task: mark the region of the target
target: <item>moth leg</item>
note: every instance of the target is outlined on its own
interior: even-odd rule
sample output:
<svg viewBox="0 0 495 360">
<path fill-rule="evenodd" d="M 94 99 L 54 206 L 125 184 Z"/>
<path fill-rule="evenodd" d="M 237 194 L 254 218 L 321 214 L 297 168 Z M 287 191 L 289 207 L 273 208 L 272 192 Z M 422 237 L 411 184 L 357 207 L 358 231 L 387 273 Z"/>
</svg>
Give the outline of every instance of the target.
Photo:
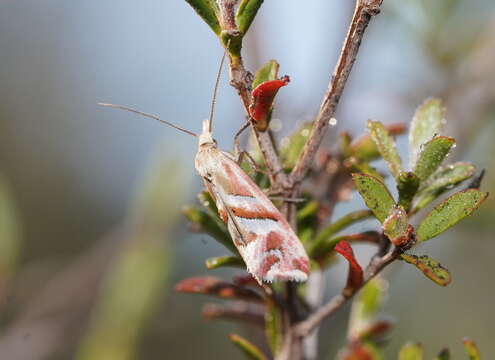
<svg viewBox="0 0 495 360">
<path fill-rule="evenodd" d="M 250 124 L 250 123 L 249 119 L 239 130 L 235 135 L 234 138 L 234 154 L 237 159 L 239 159 L 241 155 L 240 155 L 242 152 L 240 142 L 240 136 L 244 130 L 248 128 Z M 240 161 L 236 161 L 239 163 L 240 163 Z"/>
<path fill-rule="evenodd" d="M 241 151 L 239 154 L 237 161 L 239 165 L 241 164 L 243 160 L 246 160 L 252 171 L 264 174 L 265 175 L 269 176 L 270 174 L 269 172 L 260 168 L 250 154 L 246 151 Z"/>
<path fill-rule="evenodd" d="M 308 199 L 302 198 L 289 198 L 285 197 L 269 196 L 269 199 L 272 200 L 288 202 L 297 203 L 305 202 Z"/>
</svg>

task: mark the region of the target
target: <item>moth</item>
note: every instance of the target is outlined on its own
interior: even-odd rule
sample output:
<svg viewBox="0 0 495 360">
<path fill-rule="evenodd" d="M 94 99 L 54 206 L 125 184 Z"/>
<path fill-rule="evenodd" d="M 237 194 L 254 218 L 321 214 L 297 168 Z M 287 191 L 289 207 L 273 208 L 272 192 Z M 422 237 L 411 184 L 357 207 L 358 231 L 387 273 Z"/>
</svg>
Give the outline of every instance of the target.
<svg viewBox="0 0 495 360">
<path fill-rule="evenodd" d="M 218 74 L 214 94 L 210 118 L 203 121 L 202 131 L 199 135 L 152 115 L 141 112 L 124 106 L 102 103 L 100 105 L 127 110 L 159 121 L 191 135 L 199 137 L 198 150 L 195 159 L 195 168 L 204 181 L 206 188 L 215 202 L 221 219 L 225 222 L 234 243 L 245 263 L 248 271 L 259 283 L 277 281 L 306 281 L 309 273 L 309 259 L 302 244 L 284 217 L 267 196 L 240 167 L 231 154 L 221 151 L 217 146 L 212 134 L 212 121 L 219 76 Z"/>
</svg>

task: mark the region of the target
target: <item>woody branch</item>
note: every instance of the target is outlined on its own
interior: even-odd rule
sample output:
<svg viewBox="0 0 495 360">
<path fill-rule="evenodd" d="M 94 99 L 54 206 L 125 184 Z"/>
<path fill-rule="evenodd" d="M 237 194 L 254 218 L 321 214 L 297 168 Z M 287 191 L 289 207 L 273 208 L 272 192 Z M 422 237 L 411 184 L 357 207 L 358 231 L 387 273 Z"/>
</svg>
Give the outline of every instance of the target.
<svg viewBox="0 0 495 360">
<path fill-rule="evenodd" d="M 297 187 L 301 183 L 314 160 L 318 149 L 325 135 L 330 120 L 334 115 L 348 78 L 357 56 L 364 33 L 372 17 L 380 12 L 380 7 L 383 0 L 357 0 L 355 9 L 341 53 L 325 95 L 321 104 L 320 109 L 308 140 L 291 174 L 290 179 L 293 187 Z"/>
</svg>

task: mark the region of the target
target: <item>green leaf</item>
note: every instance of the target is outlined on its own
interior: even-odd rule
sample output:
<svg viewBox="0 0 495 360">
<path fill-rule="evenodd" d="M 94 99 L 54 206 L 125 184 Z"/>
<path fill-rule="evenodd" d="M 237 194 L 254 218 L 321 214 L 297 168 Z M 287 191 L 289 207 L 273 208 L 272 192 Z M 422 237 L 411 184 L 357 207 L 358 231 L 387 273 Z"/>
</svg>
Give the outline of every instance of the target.
<svg viewBox="0 0 495 360">
<path fill-rule="evenodd" d="M 423 184 L 421 186 L 414 202 L 414 212 L 420 210 L 443 193 L 465 180 L 471 177 L 475 173 L 476 169 L 474 165 L 466 162 L 458 162 L 453 164 L 444 166 L 440 168 Z"/>
<path fill-rule="evenodd" d="M 352 174 L 353 181 L 357 189 L 368 207 L 382 224 L 389 215 L 395 203 L 390 193 L 384 184 L 379 180 L 369 175 L 359 174 Z"/>
<path fill-rule="evenodd" d="M 244 262 L 240 257 L 236 256 L 223 256 L 219 257 L 216 257 L 208 258 L 205 263 L 206 267 L 210 270 L 215 269 L 222 267 L 236 267 L 245 268 L 246 266 Z"/>
<path fill-rule="evenodd" d="M 469 357 L 470 360 L 479 360 L 481 359 L 479 351 L 475 343 L 471 340 L 467 338 L 466 337 L 463 341 L 464 347 L 466 352 Z"/>
<path fill-rule="evenodd" d="M 236 21 L 239 31 L 244 35 L 248 30 L 257 13 L 263 2 L 263 0 L 242 0 L 237 11 L 236 16 Z"/>
<path fill-rule="evenodd" d="M 377 147 L 372 139 L 370 135 L 366 134 L 358 138 L 354 141 L 348 146 L 348 156 L 353 156 L 362 161 L 370 161 L 376 159 L 380 157 L 380 153 Z M 394 136 L 404 133 L 405 129 L 404 124 L 399 123 L 397 124 L 392 124 L 385 127 L 390 135 Z M 346 139 L 345 141 L 347 142 L 350 140 Z"/>
<path fill-rule="evenodd" d="M 217 16 L 218 10 L 215 0 L 185 0 L 191 6 L 213 31 L 215 34 L 220 35 L 221 29 Z"/>
<path fill-rule="evenodd" d="M 360 173 L 370 175 L 378 179 L 383 182 L 383 178 L 381 174 L 373 167 L 368 163 L 369 162 L 359 160 L 357 157 L 352 156 L 344 160 L 344 166 L 351 172 Z"/>
<path fill-rule="evenodd" d="M 410 129 L 409 142 L 410 169 L 414 169 L 422 149 L 422 145 L 431 140 L 434 136 L 439 135 L 445 122 L 445 110 L 440 99 L 431 98 L 426 100 L 416 111 L 412 121 Z"/>
<path fill-rule="evenodd" d="M 447 348 L 445 348 L 440 351 L 440 352 L 435 358 L 434 360 L 450 360 L 450 350 Z"/>
<path fill-rule="evenodd" d="M 313 123 L 309 122 L 304 124 L 288 138 L 281 145 L 280 149 L 283 160 L 284 167 L 288 169 L 292 169 L 295 165 L 301 153 L 311 131 L 312 125 Z"/>
<path fill-rule="evenodd" d="M 297 219 L 298 221 L 302 221 L 307 219 L 315 215 L 320 207 L 320 203 L 315 200 L 311 200 L 313 201 L 310 201 L 302 208 L 297 212 Z"/>
<path fill-rule="evenodd" d="M 476 210 L 487 197 L 488 193 L 473 189 L 469 189 L 454 194 L 432 210 L 422 221 L 417 229 L 417 241 L 425 241 L 434 237 L 443 232 Z"/>
<path fill-rule="evenodd" d="M 405 210 L 400 206 L 395 206 L 392 210 L 389 216 L 385 220 L 382 227 L 385 235 L 389 238 L 392 243 L 396 245 L 401 245 L 401 238 L 407 237 L 407 232 L 409 224 L 408 221 L 408 216 Z"/>
<path fill-rule="evenodd" d="M 195 228 L 194 230 L 204 232 L 211 236 L 215 239 L 220 243 L 233 252 L 237 254 L 238 253 L 225 226 L 221 226 L 217 218 L 213 217 L 210 213 L 200 209 L 196 207 L 191 206 L 183 208 L 183 213 L 187 218 L 191 222 Z"/>
<path fill-rule="evenodd" d="M 266 360 L 266 358 L 262 351 L 252 343 L 246 339 L 236 334 L 231 334 L 229 337 L 231 341 L 236 347 L 240 349 L 242 353 L 246 356 L 247 359 L 256 360 Z"/>
<path fill-rule="evenodd" d="M 329 250 L 327 246 L 332 236 L 342 230 L 360 221 L 370 218 L 374 214 L 369 210 L 358 210 L 345 215 L 319 232 L 311 248 L 310 253 L 311 257 L 316 257 L 321 255 Z M 336 243 L 332 243 L 332 249 Z"/>
<path fill-rule="evenodd" d="M 368 128 L 370 132 L 371 139 L 373 140 L 377 147 L 382 157 L 387 164 L 393 176 L 397 179 L 399 175 L 402 170 L 402 162 L 400 157 L 397 151 L 394 139 L 390 136 L 383 124 L 377 121 L 368 120 Z"/>
<path fill-rule="evenodd" d="M 282 345 L 283 340 L 282 335 L 283 333 L 282 318 L 279 308 L 270 300 L 266 303 L 267 307 L 265 313 L 265 329 L 267 340 L 273 355 L 276 356 L 279 352 Z"/>
<path fill-rule="evenodd" d="M 421 182 L 425 181 L 432 174 L 437 170 L 455 143 L 453 138 L 443 136 L 439 136 L 424 144 L 413 172 L 417 175 Z"/>
<path fill-rule="evenodd" d="M 407 211 L 409 211 L 412 201 L 417 192 L 420 185 L 420 181 L 418 177 L 414 173 L 410 172 L 401 172 L 397 181 L 397 188 L 399 195 L 399 199 L 398 203 Z"/>
<path fill-rule="evenodd" d="M 426 255 L 419 256 L 406 254 L 402 254 L 401 259 L 408 263 L 413 265 L 423 272 L 423 274 L 438 285 L 443 286 L 447 286 L 451 281 L 451 276 L 449 272 L 446 268 L 442 267 L 440 263 L 435 260 L 430 258 Z"/>
<path fill-rule="evenodd" d="M 269 61 L 262 66 L 262 67 L 257 70 L 252 84 L 252 87 L 254 90 L 257 86 L 266 81 L 273 80 L 277 79 L 278 77 L 279 63 L 275 60 L 269 60 Z"/>
<path fill-rule="evenodd" d="M 421 344 L 413 343 L 408 343 L 402 347 L 399 353 L 399 360 L 422 360 L 423 358 L 423 350 Z"/>
</svg>

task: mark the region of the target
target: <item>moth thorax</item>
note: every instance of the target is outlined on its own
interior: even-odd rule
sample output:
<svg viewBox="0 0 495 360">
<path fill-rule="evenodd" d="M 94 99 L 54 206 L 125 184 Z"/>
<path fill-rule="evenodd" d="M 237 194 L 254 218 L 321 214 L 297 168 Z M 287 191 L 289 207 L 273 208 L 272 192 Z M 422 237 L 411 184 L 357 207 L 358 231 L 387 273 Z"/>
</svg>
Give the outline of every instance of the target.
<svg viewBox="0 0 495 360">
<path fill-rule="evenodd" d="M 206 118 L 203 122 L 202 132 L 199 136 L 199 146 L 210 144 L 214 145 L 215 143 L 214 138 L 213 140 L 212 134 L 210 128 L 210 120 Z"/>
</svg>

